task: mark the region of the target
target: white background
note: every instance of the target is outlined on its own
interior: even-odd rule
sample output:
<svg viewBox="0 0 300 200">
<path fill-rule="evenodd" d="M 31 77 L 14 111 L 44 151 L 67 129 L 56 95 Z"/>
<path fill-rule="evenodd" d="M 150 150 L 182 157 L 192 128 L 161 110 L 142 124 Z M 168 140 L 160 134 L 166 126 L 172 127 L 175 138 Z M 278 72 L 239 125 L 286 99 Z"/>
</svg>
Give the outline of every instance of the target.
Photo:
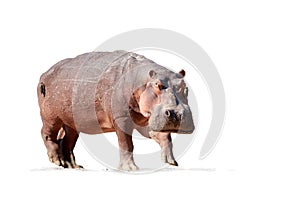
<svg viewBox="0 0 300 200">
<path fill-rule="evenodd" d="M 1 188 L 0 199 L 28 198 L 35 199 L 61 199 L 65 198 L 106 199 L 126 198 L 131 199 L 253 199 L 299 199 L 300 136 L 299 138 L 300 100 L 299 89 L 300 45 L 299 6 L 296 1 L 193 1 L 182 1 L 178 3 L 174 1 L 109 1 L 105 2 L 95 1 L 15 1 L 0 2 L 0 48 L 1 134 L 0 147 L 1 163 L 0 180 Z M 179 162 L 182 166 L 177 169 L 172 169 L 144 175 L 130 175 L 105 170 L 103 166 L 92 159 L 79 143 L 76 148 L 77 161 L 90 169 L 85 171 L 58 170 L 48 163 L 45 149 L 40 138 L 40 128 L 41 124 L 36 96 L 36 87 L 40 74 L 59 60 L 93 50 L 102 42 L 114 35 L 134 29 L 148 27 L 169 29 L 182 33 L 197 42 L 209 55 L 216 65 L 224 83 L 227 102 L 227 109 L 225 126 L 220 140 L 213 152 L 204 160 L 198 160 L 201 145 L 195 142 L 191 149 Z"/>
</svg>

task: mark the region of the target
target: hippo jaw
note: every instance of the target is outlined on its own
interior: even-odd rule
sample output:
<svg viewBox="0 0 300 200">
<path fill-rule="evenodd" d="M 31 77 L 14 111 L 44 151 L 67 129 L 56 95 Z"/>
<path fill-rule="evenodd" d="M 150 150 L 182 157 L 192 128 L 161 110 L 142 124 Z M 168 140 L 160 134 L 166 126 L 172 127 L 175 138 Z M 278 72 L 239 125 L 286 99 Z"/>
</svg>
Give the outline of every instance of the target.
<svg viewBox="0 0 300 200">
<path fill-rule="evenodd" d="M 187 105 L 181 106 L 171 109 L 160 104 L 155 106 L 152 112 L 148 122 L 148 125 L 151 131 L 158 132 L 171 132 L 181 134 L 192 134 L 195 128 L 192 117 L 192 113 Z"/>
</svg>

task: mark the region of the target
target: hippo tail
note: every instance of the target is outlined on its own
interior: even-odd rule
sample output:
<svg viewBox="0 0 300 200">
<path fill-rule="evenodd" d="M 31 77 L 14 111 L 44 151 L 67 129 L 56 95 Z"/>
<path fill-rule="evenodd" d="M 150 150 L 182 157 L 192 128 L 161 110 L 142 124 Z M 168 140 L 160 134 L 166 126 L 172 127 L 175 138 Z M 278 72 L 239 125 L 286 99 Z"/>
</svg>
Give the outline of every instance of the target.
<svg viewBox="0 0 300 200">
<path fill-rule="evenodd" d="M 40 79 L 40 81 L 37 86 L 37 91 L 38 103 L 40 107 L 41 109 L 43 105 L 43 102 L 47 99 L 45 98 L 46 96 L 46 86 Z"/>
<path fill-rule="evenodd" d="M 40 94 L 44 97 L 46 96 L 46 88 L 44 83 L 42 82 L 40 82 L 39 86 L 39 90 Z"/>
<path fill-rule="evenodd" d="M 43 74 L 40 78 L 39 82 L 37 86 L 37 95 L 39 99 L 43 99 L 41 98 L 46 97 L 46 90 L 45 77 L 44 79 Z"/>
</svg>

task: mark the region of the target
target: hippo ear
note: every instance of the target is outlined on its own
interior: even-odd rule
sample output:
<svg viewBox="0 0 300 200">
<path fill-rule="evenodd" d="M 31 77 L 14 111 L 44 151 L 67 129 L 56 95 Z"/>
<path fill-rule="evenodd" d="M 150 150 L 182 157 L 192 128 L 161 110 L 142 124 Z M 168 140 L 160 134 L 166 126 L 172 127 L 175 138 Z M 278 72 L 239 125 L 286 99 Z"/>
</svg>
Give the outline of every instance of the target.
<svg viewBox="0 0 300 200">
<path fill-rule="evenodd" d="M 149 73 L 150 78 L 153 78 L 156 74 L 157 73 L 153 70 L 150 70 Z"/>
<path fill-rule="evenodd" d="M 182 77 L 182 79 L 185 75 L 185 70 L 181 69 L 179 72 L 179 73 Z"/>
</svg>

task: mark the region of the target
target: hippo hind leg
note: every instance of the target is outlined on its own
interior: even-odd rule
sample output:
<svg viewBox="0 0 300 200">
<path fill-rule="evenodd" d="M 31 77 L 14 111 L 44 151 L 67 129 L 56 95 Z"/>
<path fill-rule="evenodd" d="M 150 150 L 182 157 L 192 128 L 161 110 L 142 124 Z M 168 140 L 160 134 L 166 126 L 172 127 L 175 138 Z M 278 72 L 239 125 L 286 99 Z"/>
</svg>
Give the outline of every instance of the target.
<svg viewBox="0 0 300 200">
<path fill-rule="evenodd" d="M 59 166 L 62 166 L 62 156 L 60 152 L 59 142 L 57 139 L 58 132 L 62 125 L 62 123 L 60 120 L 56 119 L 54 120 L 43 120 L 43 126 L 41 132 L 42 137 L 47 150 L 47 152 L 50 162 L 51 162 Z"/>
<path fill-rule="evenodd" d="M 74 153 L 73 151 L 77 140 L 79 136 L 79 133 L 71 127 L 64 125 L 60 131 L 58 138 L 60 149 L 60 154 L 61 154 L 63 158 L 61 161 L 63 163 L 61 163 L 64 168 L 84 168 L 81 166 L 76 164 Z"/>
</svg>

